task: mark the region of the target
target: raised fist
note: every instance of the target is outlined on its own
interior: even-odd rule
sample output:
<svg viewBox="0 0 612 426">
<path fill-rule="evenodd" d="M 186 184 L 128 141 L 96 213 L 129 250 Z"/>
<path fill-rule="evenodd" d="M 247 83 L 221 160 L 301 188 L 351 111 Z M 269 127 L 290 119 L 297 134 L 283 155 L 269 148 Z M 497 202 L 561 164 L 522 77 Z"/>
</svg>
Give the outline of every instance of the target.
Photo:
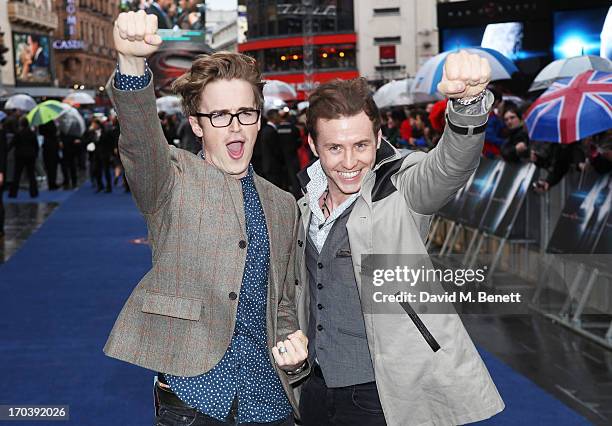
<svg viewBox="0 0 612 426">
<path fill-rule="evenodd" d="M 442 80 L 437 87 L 440 93 L 449 98 L 467 98 L 479 95 L 487 86 L 491 78 L 491 70 L 489 62 L 487 59 L 476 54 L 471 54 L 466 51 L 462 50 L 457 53 L 452 53 L 447 56 L 445 61 Z"/>
<path fill-rule="evenodd" d="M 113 33 L 115 48 L 117 52 L 127 58 L 146 58 L 156 51 L 162 43 L 161 37 L 156 34 L 158 27 L 157 17 L 151 14 L 147 14 L 141 10 L 137 12 L 128 12 L 120 13 L 115 22 Z"/>
</svg>

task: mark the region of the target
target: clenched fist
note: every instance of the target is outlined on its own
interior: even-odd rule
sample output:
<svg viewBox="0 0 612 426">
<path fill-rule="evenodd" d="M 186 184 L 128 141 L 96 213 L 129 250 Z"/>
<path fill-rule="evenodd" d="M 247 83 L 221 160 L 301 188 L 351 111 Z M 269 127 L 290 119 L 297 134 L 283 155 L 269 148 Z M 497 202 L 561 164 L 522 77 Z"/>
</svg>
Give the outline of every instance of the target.
<svg viewBox="0 0 612 426">
<path fill-rule="evenodd" d="M 113 33 L 115 48 L 119 54 L 120 64 L 122 68 L 122 61 L 132 61 L 139 58 L 142 59 L 148 57 L 158 49 L 162 42 L 161 37 L 156 34 L 158 27 L 157 17 L 155 15 L 147 14 L 143 10 L 136 12 L 128 12 L 120 13 L 115 22 Z"/>
<path fill-rule="evenodd" d="M 287 371 L 297 370 L 305 361 L 308 353 L 307 348 L 308 344 L 308 340 L 301 330 L 298 330 L 288 335 L 286 340 L 278 343 L 272 349 L 273 356 L 277 364 L 282 370 Z"/>
<path fill-rule="evenodd" d="M 442 80 L 437 86 L 438 91 L 446 97 L 456 99 L 473 97 L 479 95 L 487 86 L 491 78 L 491 70 L 489 62 L 487 59 L 476 54 L 471 54 L 466 51 L 462 50 L 457 53 L 452 53 L 447 56 L 445 61 Z"/>
</svg>

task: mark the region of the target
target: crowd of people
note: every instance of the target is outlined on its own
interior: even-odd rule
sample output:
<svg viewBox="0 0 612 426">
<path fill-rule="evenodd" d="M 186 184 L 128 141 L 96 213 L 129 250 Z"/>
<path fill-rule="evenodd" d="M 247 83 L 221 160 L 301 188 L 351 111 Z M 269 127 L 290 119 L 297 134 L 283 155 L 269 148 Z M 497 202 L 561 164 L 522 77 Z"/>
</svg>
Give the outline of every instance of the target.
<svg viewBox="0 0 612 426">
<path fill-rule="evenodd" d="M 529 101 L 514 97 L 505 100 L 498 89 L 492 88 L 495 99 L 494 105 L 489 117 L 485 134 L 485 142 L 482 154 L 486 158 L 499 159 L 512 163 L 531 162 L 537 167 L 547 172 L 533 184 L 535 192 L 543 193 L 559 183 L 568 171 L 575 170 L 580 172 L 591 169 L 601 174 L 609 173 L 612 169 L 612 134 L 611 130 L 568 144 L 534 141 L 530 141 L 523 117 L 530 105 Z M 414 149 L 427 151 L 436 146 L 444 128 L 444 115 L 446 108 L 446 100 L 433 103 L 429 103 L 423 107 L 393 107 L 382 111 L 383 134 L 397 149 Z"/>
<path fill-rule="evenodd" d="M 86 114 L 86 131 L 79 137 L 62 132 L 54 119 L 38 126 L 31 126 L 25 111 L 16 109 L 3 111 L 3 118 L 0 122 L 0 237 L 4 235 L 4 207 L 2 202 L 4 190 L 8 192 L 8 198 L 17 198 L 24 178 L 31 198 L 38 198 L 40 186 L 44 185 L 50 191 L 76 189 L 80 183 L 79 176 L 90 179 L 95 192 L 112 192 L 113 188 L 121 183 L 125 191 L 129 190 L 118 153 L 118 144 L 120 129 L 116 114 L 111 110 L 107 115 L 102 113 Z"/>
</svg>

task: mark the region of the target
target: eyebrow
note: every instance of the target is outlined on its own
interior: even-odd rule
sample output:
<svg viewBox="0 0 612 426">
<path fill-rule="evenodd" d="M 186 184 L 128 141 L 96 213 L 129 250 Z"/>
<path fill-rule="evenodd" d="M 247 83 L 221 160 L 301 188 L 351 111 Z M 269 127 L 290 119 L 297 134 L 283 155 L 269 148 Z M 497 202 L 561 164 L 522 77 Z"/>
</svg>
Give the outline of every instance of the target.
<svg viewBox="0 0 612 426">
<path fill-rule="evenodd" d="M 371 143 L 371 140 L 367 139 L 362 139 L 362 140 L 355 142 L 351 145 L 354 145 L 364 143 Z M 323 143 L 323 146 L 327 147 L 330 146 L 334 146 L 341 145 L 341 144 L 334 142 L 326 142 L 328 143 Z"/>
<path fill-rule="evenodd" d="M 256 110 L 256 108 L 254 107 L 241 107 L 237 109 L 237 113 L 242 111 L 249 110 Z M 224 109 L 220 110 L 213 110 L 209 113 L 231 113 L 231 111 L 227 109 Z"/>
</svg>

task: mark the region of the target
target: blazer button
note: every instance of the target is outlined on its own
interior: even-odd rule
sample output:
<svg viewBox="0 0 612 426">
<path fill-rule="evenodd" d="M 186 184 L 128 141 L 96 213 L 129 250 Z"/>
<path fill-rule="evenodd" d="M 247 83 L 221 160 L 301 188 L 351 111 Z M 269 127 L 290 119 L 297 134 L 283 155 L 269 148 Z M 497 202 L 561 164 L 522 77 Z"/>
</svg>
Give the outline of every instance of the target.
<svg viewBox="0 0 612 426">
<path fill-rule="evenodd" d="M 319 284 L 318 282 L 317 287 L 320 291 L 323 287 L 324 286 L 320 283 Z"/>
<path fill-rule="evenodd" d="M 323 309 L 323 305 L 322 304 L 318 304 L 317 307 L 320 311 L 321 310 Z"/>
<path fill-rule="evenodd" d="M 303 245 L 303 241 L 299 240 L 298 239 L 298 243 L 297 241 L 299 247 L 302 247 Z"/>
<path fill-rule="evenodd" d="M 299 285 L 299 283 L 298 279 L 295 279 L 295 285 Z"/>
<path fill-rule="evenodd" d="M 229 293 L 229 299 L 232 300 L 236 300 L 237 298 L 237 294 L 233 291 Z"/>
<path fill-rule="evenodd" d="M 323 326 L 319 324 L 318 326 L 317 324 L 317 329 L 318 331 L 322 331 L 323 330 Z"/>
<path fill-rule="evenodd" d="M 240 241 L 239 242 L 239 247 L 242 249 L 246 248 L 247 244 L 246 245 L 246 241 L 242 240 Z"/>
<path fill-rule="evenodd" d="M 323 269 L 323 264 L 319 262 L 317 265 L 319 269 Z"/>
</svg>

